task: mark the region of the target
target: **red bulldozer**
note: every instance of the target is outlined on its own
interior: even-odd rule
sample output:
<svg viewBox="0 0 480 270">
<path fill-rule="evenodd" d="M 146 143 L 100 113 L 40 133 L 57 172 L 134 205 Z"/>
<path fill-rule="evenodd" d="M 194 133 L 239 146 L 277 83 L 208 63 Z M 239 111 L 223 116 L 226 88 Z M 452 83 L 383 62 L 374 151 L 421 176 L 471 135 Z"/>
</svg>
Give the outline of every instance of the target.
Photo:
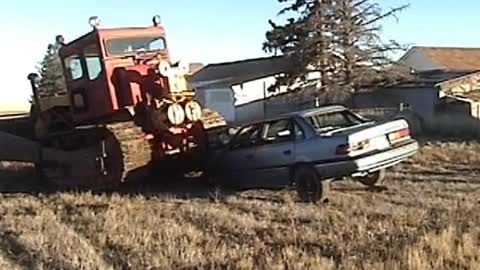
<svg viewBox="0 0 480 270">
<path fill-rule="evenodd" d="M 92 17 L 89 21 L 94 30 L 65 45 L 63 36 L 57 36 L 56 43 L 62 64 L 66 86 L 65 92 L 51 94 L 41 90 L 39 75 L 33 74 L 28 75 L 34 92 L 30 117 L 35 135 L 33 141 L 4 133 L 0 134 L 0 146 L 6 146 L 0 159 L 33 162 L 42 177 L 56 184 L 69 186 L 102 187 L 142 179 L 148 175 L 158 176 L 159 182 L 168 175 L 179 174 L 201 169 L 208 150 L 210 129 L 227 124 L 220 115 L 201 106 L 195 99 L 195 92 L 191 85 L 189 66 L 180 62 L 173 63 L 170 58 L 165 31 L 158 16 L 154 16 L 152 25 L 147 27 L 104 29 L 99 28 L 98 18 Z"/>
</svg>

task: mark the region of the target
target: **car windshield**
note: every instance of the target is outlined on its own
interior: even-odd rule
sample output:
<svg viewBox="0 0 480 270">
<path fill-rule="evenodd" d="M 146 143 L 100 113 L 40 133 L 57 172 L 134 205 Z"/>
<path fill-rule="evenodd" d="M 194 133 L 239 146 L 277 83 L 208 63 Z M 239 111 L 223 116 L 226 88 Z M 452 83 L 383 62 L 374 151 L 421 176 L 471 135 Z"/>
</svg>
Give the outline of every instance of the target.
<svg viewBox="0 0 480 270">
<path fill-rule="evenodd" d="M 340 129 L 347 128 L 361 124 L 365 122 L 365 121 L 353 113 L 347 110 L 339 111 L 326 113 L 322 113 L 311 115 L 307 117 L 308 122 L 320 133 L 324 133 L 334 131 Z"/>
<path fill-rule="evenodd" d="M 166 49 L 166 40 L 162 37 L 132 37 L 128 38 L 111 39 L 106 42 L 107 51 L 109 55 L 123 55 L 141 52 L 154 52 L 161 51 Z"/>
</svg>

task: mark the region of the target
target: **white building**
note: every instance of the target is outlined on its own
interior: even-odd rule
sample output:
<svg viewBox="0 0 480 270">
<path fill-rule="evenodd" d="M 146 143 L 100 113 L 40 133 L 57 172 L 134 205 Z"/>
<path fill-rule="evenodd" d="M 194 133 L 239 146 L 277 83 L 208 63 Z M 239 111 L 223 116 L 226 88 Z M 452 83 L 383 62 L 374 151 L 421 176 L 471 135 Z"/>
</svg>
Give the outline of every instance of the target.
<svg viewBox="0 0 480 270">
<path fill-rule="evenodd" d="M 286 91 L 286 88 L 280 89 L 275 93 L 269 93 L 268 88 L 277 82 L 275 76 L 288 70 L 289 64 L 285 57 L 267 57 L 226 63 L 212 64 L 207 66 L 193 75 L 193 86 L 196 90 L 197 98 L 202 105 L 210 108 L 221 113 L 228 122 L 237 122 L 250 117 L 246 114 L 258 114 L 258 110 L 262 110 L 262 106 L 257 106 L 251 110 L 238 110 L 239 106 L 256 100 L 260 100 Z"/>
</svg>

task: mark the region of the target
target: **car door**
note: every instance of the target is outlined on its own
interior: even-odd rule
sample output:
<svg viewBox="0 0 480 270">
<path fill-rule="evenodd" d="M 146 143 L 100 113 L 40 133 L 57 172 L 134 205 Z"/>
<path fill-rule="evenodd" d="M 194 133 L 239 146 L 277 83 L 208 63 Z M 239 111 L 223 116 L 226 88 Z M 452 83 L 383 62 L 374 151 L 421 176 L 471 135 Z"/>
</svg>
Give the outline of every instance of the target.
<svg viewBox="0 0 480 270">
<path fill-rule="evenodd" d="M 228 149 L 223 153 L 217 161 L 216 168 L 217 171 L 221 172 L 221 177 L 224 184 L 240 187 L 244 187 L 248 186 L 247 181 L 254 176 L 255 159 L 254 161 L 255 148 L 258 144 L 263 125 L 259 124 L 255 124 L 246 126 L 240 129 L 229 145 Z"/>
<path fill-rule="evenodd" d="M 273 188 L 285 186 L 290 183 L 290 168 L 294 160 L 295 140 L 293 120 L 289 118 L 266 122 L 263 126 L 261 137 L 255 152 L 254 155 L 254 176 L 251 184 L 253 187 L 264 188 Z"/>
</svg>

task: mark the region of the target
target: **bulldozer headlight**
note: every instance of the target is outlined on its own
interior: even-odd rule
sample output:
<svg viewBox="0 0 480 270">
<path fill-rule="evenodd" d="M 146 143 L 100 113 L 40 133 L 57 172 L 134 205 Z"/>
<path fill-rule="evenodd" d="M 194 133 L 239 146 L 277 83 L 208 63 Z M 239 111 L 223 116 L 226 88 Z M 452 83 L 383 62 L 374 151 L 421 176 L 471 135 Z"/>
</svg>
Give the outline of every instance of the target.
<svg viewBox="0 0 480 270">
<path fill-rule="evenodd" d="M 195 101 L 191 101 L 185 104 L 185 111 L 187 119 L 194 122 L 200 120 L 202 115 L 202 111 L 201 107 L 199 103 Z"/>
<path fill-rule="evenodd" d="M 99 17 L 95 16 L 93 16 L 89 18 L 89 23 L 91 27 L 96 28 L 100 25 L 100 21 Z"/>
<path fill-rule="evenodd" d="M 161 17 L 159 15 L 155 15 L 152 20 L 155 27 L 156 26 L 157 26 L 161 24 L 162 23 L 161 21 Z"/>
<path fill-rule="evenodd" d="M 171 74 L 171 68 L 170 64 L 166 61 L 161 61 L 158 66 L 159 74 L 165 77 L 169 77 Z"/>
<path fill-rule="evenodd" d="M 183 123 L 185 119 L 185 112 L 181 105 L 175 103 L 171 105 L 170 105 L 167 110 L 167 117 L 171 124 L 175 125 L 179 125 Z"/>
<path fill-rule="evenodd" d="M 181 61 L 179 61 L 176 66 L 177 66 L 178 74 L 178 75 L 183 76 L 184 76 L 189 73 L 189 68 L 190 70 L 188 63 Z"/>
</svg>

